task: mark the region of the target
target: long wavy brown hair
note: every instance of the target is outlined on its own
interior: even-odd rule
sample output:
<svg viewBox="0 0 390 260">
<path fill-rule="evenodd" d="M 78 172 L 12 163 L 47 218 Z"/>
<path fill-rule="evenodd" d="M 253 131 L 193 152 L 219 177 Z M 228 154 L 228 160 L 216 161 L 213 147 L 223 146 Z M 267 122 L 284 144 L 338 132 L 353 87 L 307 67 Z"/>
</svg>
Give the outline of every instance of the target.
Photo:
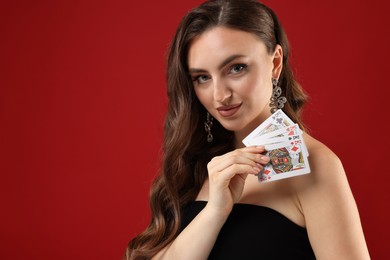
<svg viewBox="0 0 390 260">
<path fill-rule="evenodd" d="M 150 195 L 151 221 L 146 230 L 131 240 L 126 251 L 125 259 L 149 259 L 174 240 L 180 231 L 181 217 L 181 208 L 195 199 L 208 175 L 207 170 L 207 164 L 214 156 L 223 154 L 234 149 L 233 132 L 226 130 L 215 119 L 212 131 L 214 139 L 212 143 L 207 142 L 203 124 L 206 118 L 206 110 L 200 103 L 195 94 L 192 81 L 188 71 L 187 56 L 189 47 L 193 39 L 212 27 L 223 26 L 252 33 L 258 36 L 265 44 L 269 53 L 273 53 L 277 44 L 283 48 L 283 67 L 279 80 L 283 93 L 288 100 L 283 109 L 286 114 L 303 128 L 300 115 L 300 111 L 306 100 L 306 96 L 300 86 L 295 80 L 288 61 L 290 49 L 286 35 L 275 13 L 269 8 L 255 0 L 211 0 L 190 11 L 182 20 L 168 50 L 166 75 L 167 81 L 167 92 L 169 100 L 164 129 L 163 158 L 161 172 L 155 180 L 152 186 Z"/>
</svg>

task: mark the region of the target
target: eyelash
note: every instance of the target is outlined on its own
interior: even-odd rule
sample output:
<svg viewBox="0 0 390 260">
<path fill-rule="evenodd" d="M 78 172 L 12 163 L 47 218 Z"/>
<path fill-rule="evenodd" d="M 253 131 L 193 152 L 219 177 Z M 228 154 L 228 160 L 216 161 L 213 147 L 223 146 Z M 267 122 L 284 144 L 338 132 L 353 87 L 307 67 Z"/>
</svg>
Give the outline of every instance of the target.
<svg viewBox="0 0 390 260">
<path fill-rule="evenodd" d="M 229 70 L 229 74 L 230 73 L 236 74 L 241 72 L 247 68 L 247 64 L 235 64 L 231 66 Z M 234 69 L 238 67 L 240 67 L 240 70 L 237 72 L 232 72 L 233 70 Z"/>
<path fill-rule="evenodd" d="M 194 77 L 193 76 L 192 81 L 196 83 L 200 84 L 203 82 L 199 82 L 200 78 L 203 77 L 207 77 L 208 79 L 208 76 L 204 75 L 199 75 Z"/>
<path fill-rule="evenodd" d="M 228 73 L 231 74 L 238 74 L 240 73 L 247 68 L 248 65 L 246 64 L 234 64 L 229 68 Z M 200 84 L 204 83 L 204 81 L 206 81 L 210 78 L 206 75 L 199 75 L 192 78 L 192 81 L 197 83 Z M 208 78 L 202 82 L 198 81 L 203 77 L 204 77 Z M 238 67 L 239 67 L 239 71 L 235 72 L 232 71 L 237 68 Z"/>
</svg>

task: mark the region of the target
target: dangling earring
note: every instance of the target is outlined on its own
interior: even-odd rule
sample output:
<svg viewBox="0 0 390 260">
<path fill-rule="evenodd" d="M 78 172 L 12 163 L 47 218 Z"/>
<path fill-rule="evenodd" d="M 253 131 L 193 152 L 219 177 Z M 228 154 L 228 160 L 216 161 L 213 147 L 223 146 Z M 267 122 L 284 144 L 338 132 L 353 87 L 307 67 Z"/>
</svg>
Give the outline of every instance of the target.
<svg viewBox="0 0 390 260">
<path fill-rule="evenodd" d="M 204 121 L 205 130 L 207 134 L 207 142 L 209 142 L 209 143 L 213 141 L 213 135 L 211 133 L 211 128 L 213 124 L 213 118 L 214 117 L 210 116 L 209 112 L 207 112 L 206 119 L 205 123 Z"/>
<path fill-rule="evenodd" d="M 276 78 L 272 78 L 273 90 L 272 95 L 270 101 L 271 99 L 270 105 L 271 109 L 271 113 L 275 113 L 278 109 L 282 109 L 287 101 L 286 97 L 282 96 L 281 97 L 282 91 L 281 87 L 278 86 L 278 79 Z"/>
</svg>

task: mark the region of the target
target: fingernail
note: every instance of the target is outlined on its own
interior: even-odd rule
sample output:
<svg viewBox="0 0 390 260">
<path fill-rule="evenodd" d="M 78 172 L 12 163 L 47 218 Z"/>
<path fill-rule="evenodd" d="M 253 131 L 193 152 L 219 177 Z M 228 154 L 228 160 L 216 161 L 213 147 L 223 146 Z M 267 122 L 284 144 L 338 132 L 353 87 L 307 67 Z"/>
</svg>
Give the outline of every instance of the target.
<svg viewBox="0 0 390 260">
<path fill-rule="evenodd" d="M 270 158 L 266 156 L 262 156 L 261 159 L 261 160 L 265 161 L 269 161 L 270 159 Z"/>
<path fill-rule="evenodd" d="M 257 173 L 261 171 L 260 168 L 256 167 L 253 167 L 253 170 Z"/>
<path fill-rule="evenodd" d="M 264 146 L 256 146 L 256 148 L 259 148 L 264 149 Z"/>
</svg>

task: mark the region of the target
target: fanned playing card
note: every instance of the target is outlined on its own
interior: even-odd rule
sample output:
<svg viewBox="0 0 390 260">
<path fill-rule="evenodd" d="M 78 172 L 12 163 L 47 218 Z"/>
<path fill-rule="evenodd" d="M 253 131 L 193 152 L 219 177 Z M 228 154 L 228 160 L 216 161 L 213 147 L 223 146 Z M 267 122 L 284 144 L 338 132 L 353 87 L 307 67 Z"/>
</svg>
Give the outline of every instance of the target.
<svg viewBox="0 0 390 260">
<path fill-rule="evenodd" d="M 251 142 L 257 138 L 260 138 L 260 136 L 271 133 L 277 130 L 290 126 L 294 125 L 294 123 L 283 111 L 279 109 L 274 113 L 267 119 L 248 135 L 243 141 L 243 143 L 247 146 L 256 145 L 252 143 Z"/>
<path fill-rule="evenodd" d="M 266 165 L 264 167 L 262 171 L 258 173 L 258 178 L 260 182 L 267 182 L 296 176 L 304 174 L 310 173 L 310 168 L 308 160 L 308 152 L 302 136 L 302 131 L 283 111 L 279 109 L 261 124 L 244 139 L 243 142 L 246 146 L 259 145 L 264 145 L 267 152 L 264 154 L 270 158 L 270 162 Z"/>
</svg>

